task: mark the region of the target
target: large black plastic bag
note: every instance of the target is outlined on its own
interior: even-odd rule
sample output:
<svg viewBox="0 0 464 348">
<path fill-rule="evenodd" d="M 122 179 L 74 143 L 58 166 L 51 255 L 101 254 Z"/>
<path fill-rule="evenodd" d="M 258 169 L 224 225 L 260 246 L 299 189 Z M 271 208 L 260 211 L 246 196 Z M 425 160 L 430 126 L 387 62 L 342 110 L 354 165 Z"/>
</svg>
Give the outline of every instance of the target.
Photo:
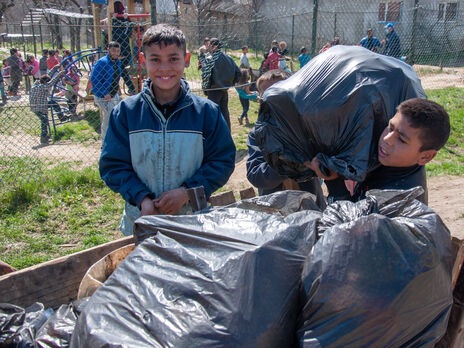
<svg viewBox="0 0 464 348">
<path fill-rule="evenodd" d="M 105 283 L 93 294 L 86 309 L 82 312 L 73 335 L 72 347 L 284 347 L 296 343 L 295 329 L 298 312 L 298 291 L 303 262 L 314 242 L 315 226 L 322 213 L 310 210 L 284 215 L 272 210 L 272 214 L 260 210 L 272 208 L 272 197 L 293 194 L 298 202 L 294 205 L 296 209 L 302 205 L 299 196 L 312 197 L 306 193 L 279 192 L 253 201 L 247 208 L 228 207 L 197 215 L 185 216 L 154 216 L 139 218 L 136 223 L 136 234 L 139 229 L 145 230 L 144 235 L 157 232 L 155 236 L 144 240 L 121 264 Z M 280 209 L 285 199 L 277 199 L 276 210 Z"/>
<path fill-rule="evenodd" d="M 445 332 L 452 302 L 451 281 L 451 251 L 449 231 L 438 216 L 429 208 L 413 198 L 422 192 L 413 189 L 406 191 L 371 191 L 366 200 L 355 203 L 340 201 L 327 207 L 321 222 L 322 237 L 318 240 L 306 262 L 302 276 L 304 306 L 300 317 L 298 335 L 301 347 L 433 347 Z"/>
<path fill-rule="evenodd" d="M 303 162 L 310 160 L 317 155 L 321 163 L 321 169 L 326 172 L 331 169 L 348 179 L 362 181 L 367 173 L 376 163 L 378 138 L 394 114 L 397 106 L 403 101 L 415 97 L 426 98 L 418 78 L 412 67 L 395 58 L 374 53 L 362 47 L 348 46 L 335 46 L 317 56 L 291 77 L 272 86 L 264 94 L 260 110 L 259 121 L 256 127 L 256 141 L 268 163 L 282 175 L 301 180 L 314 176 L 313 172 L 304 166 Z"/>
</svg>

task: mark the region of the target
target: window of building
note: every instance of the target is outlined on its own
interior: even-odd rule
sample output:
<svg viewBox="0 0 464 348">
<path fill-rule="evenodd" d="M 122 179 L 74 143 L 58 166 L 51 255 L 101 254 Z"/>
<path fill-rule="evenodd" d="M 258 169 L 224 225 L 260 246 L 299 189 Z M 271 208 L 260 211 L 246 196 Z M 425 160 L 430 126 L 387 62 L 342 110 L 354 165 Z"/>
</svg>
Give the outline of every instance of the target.
<svg viewBox="0 0 464 348">
<path fill-rule="evenodd" d="M 399 22 L 400 20 L 401 14 L 402 2 L 396 1 L 383 1 L 385 2 L 380 2 L 379 5 L 378 20 L 381 22 Z"/>
<path fill-rule="evenodd" d="M 457 3 L 455 2 L 443 2 L 439 4 L 438 19 L 440 21 L 456 21 L 457 17 Z"/>
</svg>

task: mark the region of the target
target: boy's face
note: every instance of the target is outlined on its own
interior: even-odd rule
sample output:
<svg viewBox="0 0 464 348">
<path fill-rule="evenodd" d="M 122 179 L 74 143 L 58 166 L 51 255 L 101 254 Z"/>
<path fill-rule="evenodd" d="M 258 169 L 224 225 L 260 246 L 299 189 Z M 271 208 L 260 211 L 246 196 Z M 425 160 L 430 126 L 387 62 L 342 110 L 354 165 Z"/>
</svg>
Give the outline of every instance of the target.
<svg viewBox="0 0 464 348">
<path fill-rule="evenodd" d="M 183 76 L 185 65 L 185 54 L 183 49 L 174 44 L 166 45 L 151 44 L 153 45 L 144 47 L 144 53 L 146 60 L 146 69 L 153 85 L 155 95 L 160 103 L 162 101 L 168 102 L 174 99 L 178 94 L 180 86 L 180 81 Z"/>
<path fill-rule="evenodd" d="M 436 154 L 437 150 L 420 150 L 423 144 L 420 139 L 421 129 L 411 127 L 406 117 L 398 111 L 390 121 L 380 137 L 378 144 L 378 158 L 380 163 L 385 166 L 396 167 L 408 167 L 416 164 L 423 165 L 432 160 Z"/>
</svg>

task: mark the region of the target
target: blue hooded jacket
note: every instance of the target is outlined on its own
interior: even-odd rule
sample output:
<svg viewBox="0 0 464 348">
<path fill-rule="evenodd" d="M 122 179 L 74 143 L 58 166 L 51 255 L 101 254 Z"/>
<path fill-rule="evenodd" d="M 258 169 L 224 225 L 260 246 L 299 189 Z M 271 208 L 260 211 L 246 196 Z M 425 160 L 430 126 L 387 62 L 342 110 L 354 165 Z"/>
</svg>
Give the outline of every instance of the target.
<svg viewBox="0 0 464 348">
<path fill-rule="evenodd" d="M 110 116 L 108 130 L 102 148 L 100 163 L 100 173 L 103 180 L 112 190 L 121 194 L 126 202 L 125 210 L 120 227 L 125 234 L 133 234 L 133 222 L 140 214 L 139 205 L 146 196 L 158 197 L 162 193 L 182 186 L 191 187 L 204 186 L 207 198 L 216 190 L 225 184 L 234 170 L 236 150 L 230 132 L 218 106 L 205 98 L 192 94 L 186 81 L 181 79 L 181 94 L 173 111 L 167 119 L 156 106 L 150 92 L 151 81 L 147 80 L 141 93 L 125 99 L 114 108 Z"/>
<path fill-rule="evenodd" d="M 112 61 L 108 54 L 97 61 L 93 68 L 91 75 L 92 90 L 95 96 L 102 98 L 110 92 L 111 85 L 113 78 L 113 74 L 114 70 Z M 117 61 L 119 72 L 119 76 L 121 76 L 121 63 L 119 59 Z"/>
</svg>

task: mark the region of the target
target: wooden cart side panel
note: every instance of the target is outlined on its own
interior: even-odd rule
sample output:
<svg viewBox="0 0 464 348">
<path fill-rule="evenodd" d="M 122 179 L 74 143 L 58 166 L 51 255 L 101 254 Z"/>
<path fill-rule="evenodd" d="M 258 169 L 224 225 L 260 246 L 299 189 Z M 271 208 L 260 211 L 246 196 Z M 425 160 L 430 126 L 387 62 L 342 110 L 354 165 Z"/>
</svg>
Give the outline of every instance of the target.
<svg viewBox="0 0 464 348">
<path fill-rule="evenodd" d="M 69 255 L 65 256 L 5 275 L 0 277 L 0 302 L 14 304 L 22 307 L 26 307 L 37 301 L 42 302 L 46 308 L 51 307 L 55 308 L 64 303 L 68 303 L 72 300 L 76 299 L 79 285 L 88 268 L 107 254 L 116 249 L 131 243 L 133 243 L 133 237 L 130 236 Z"/>
</svg>

